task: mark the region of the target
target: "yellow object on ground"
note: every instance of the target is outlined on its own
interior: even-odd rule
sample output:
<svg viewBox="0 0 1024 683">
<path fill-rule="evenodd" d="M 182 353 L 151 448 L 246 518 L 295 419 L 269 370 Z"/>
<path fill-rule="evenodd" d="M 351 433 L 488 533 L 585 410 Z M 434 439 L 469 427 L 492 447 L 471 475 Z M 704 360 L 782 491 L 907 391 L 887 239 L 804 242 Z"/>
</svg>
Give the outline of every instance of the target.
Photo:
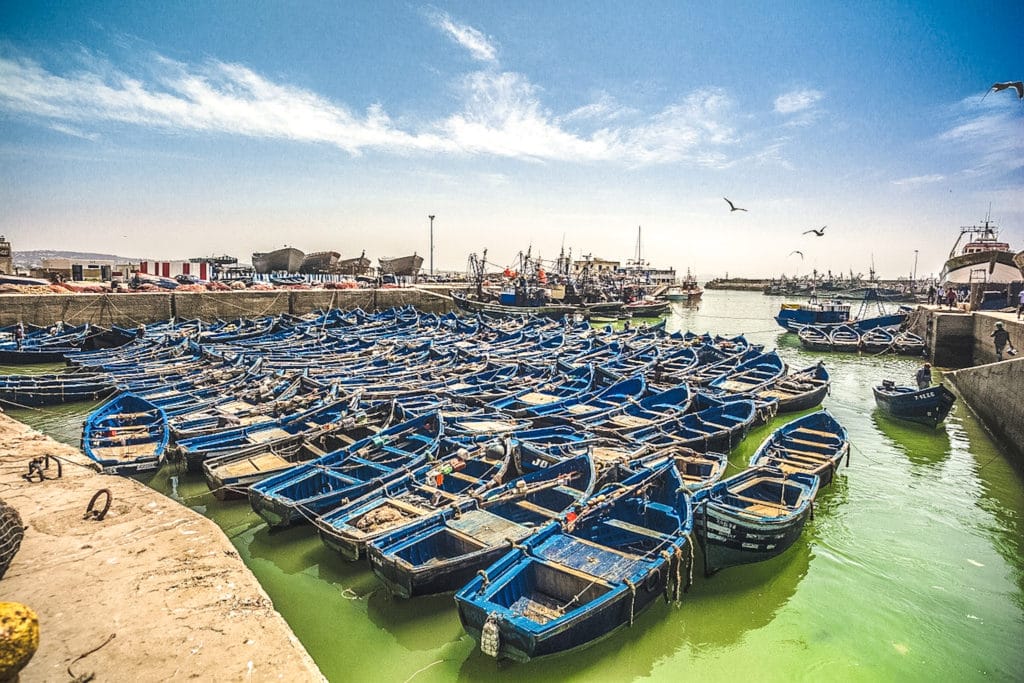
<svg viewBox="0 0 1024 683">
<path fill-rule="evenodd" d="M 39 624 L 37 615 L 32 609 L 20 603 L 8 602 L 0 602 L 0 681 L 12 680 L 18 673 L 32 658 L 39 646 Z"/>
</svg>

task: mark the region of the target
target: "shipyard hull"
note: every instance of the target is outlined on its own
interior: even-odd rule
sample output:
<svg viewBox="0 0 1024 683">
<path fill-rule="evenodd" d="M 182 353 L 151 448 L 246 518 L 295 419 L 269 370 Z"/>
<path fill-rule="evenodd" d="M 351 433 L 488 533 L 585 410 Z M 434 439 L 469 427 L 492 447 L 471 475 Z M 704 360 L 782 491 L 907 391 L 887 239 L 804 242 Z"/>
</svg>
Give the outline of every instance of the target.
<svg viewBox="0 0 1024 683">
<path fill-rule="evenodd" d="M 380 269 L 382 274 L 393 274 L 397 276 L 415 276 L 419 271 L 423 262 L 423 257 L 413 254 L 414 255 L 395 258 L 391 258 L 379 257 Z"/>
<path fill-rule="evenodd" d="M 368 274 L 371 266 L 370 259 L 363 256 L 354 258 L 340 260 L 337 264 L 335 272 L 345 275 L 352 275 L 352 276 Z"/>
<path fill-rule="evenodd" d="M 306 255 L 300 267 L 300 272 L 309 274 L 334 272 L 340 257 L 340 253 L 333 251 L 326 251 L 322 252 L 317 252 Z"/>
<path fill-rule="evenodd" d="M 253 268 L 259 274 L 268 274 L 272 272 L 299 272 L 306 255 L 300 250 L 293 248 L 285 248 L 266 253 L 256 253 L 252 254 Z"/>
<path fill-rule="evenodd" d="M 1007 251 L 987 251 L 960 255 L 947 260 L 938 280 L 945 283 L 966 284 L 974 282 L 1007 283 L 1021 279 L 1021 272 L 1019 265 L 1015 262 L 1014 253 Z"/>
</svg>

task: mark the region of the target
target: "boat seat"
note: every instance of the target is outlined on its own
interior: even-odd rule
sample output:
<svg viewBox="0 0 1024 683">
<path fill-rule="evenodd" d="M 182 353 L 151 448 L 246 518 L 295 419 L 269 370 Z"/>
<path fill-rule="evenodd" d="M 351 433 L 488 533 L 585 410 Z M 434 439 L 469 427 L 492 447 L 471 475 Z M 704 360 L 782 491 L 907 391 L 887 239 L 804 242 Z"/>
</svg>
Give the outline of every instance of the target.
<svg viewBox="0 0 1024 683">
<path fill-rule="evenodd" d="M 791 512 L 791 508 L 783 504 L 766 501 L 765 500 L 741 495 L 731 494 L 738 500 L 751 504 L 742 509 L 761 515 L 779 516 L 780 513 L 786 513 Z"/>
<path fill-rule="evenodd" d="M 645 527 L 613 518 L 609 518 L 604 521 L 605 525 L 631 532 L 635 534 L 659 540 L 670 539 L 669 535 Z"/>
<path fill-rule="evenodd" d="M 802 433 L 825 437 L 836 438 L 836 434 L 812 429 L 805 427 L 800 427 L 793 430 L 793 433 Z"/>
<path fill-rule="evenodd" d="M 345 433 L 338 433 L 333 435 L 337 439 L 349 445 L 356 443 L 356 439 L 349 435 Z"/>
<path fill-rule="evenodd" d="M 834 459 L 834 453 L 825 453 L 805 451 L 797 449 L 788 448 L 783 451 L 776 452 L 775 457 L 783 459 L 790 455 L 800 458 L 821 461 L 830 461 Z"/>
<path fill-rule="evenodd" d="M 704 421 L 704 425 L 705 424 L 709 426 L 714 427 L 720 430 L 728 430 L 733 427 L 714 423 L 708 421 Z"/>
<path fill-rule="evenodd" d="M 445 474 L 444 476 L 451 476 L 458 479 L 469 482 L 477 483 L 479 480 L 478 478 L 468 474 L 458 471 L 453 471 Z"/>
<path fill-rule="evenodd" d="M 303 445 L 305 445 L 306 449 L 312 453 L 315 457 L 322 457 L 328 453 L 311 443 L 307 443 Z"/>
<path fill-rule="evenodd" d="M 808 440 L 789 437 L 785 439 L 787 443 L 792 443 L 809 446 L 820 447 L 829 447 L 831 444 L 818 441 L 812 441 Z"/>
<path fill-rule="evenodd" d="M 516 501 L 516 505 L 521 508 L 527 510 L 552 518 L 557 517 L 559 513 L 526 500 Z"/>
</svg>

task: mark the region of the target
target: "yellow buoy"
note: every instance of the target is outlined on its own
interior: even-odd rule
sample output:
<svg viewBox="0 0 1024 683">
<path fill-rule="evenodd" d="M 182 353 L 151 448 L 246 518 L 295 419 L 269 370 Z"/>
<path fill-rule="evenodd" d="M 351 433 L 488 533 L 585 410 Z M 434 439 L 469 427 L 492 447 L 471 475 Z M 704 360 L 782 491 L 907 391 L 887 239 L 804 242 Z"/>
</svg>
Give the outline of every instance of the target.
<svg viewBox="0 0 1024 683">
<path fill-rule="evenodd" d="M 32 658 L 39 646 L 39 624 L 37 615 L 32 609 L 20 603 L 10 602 L 0 602 L 0 681 L 12 680 Z"/>
</svg>

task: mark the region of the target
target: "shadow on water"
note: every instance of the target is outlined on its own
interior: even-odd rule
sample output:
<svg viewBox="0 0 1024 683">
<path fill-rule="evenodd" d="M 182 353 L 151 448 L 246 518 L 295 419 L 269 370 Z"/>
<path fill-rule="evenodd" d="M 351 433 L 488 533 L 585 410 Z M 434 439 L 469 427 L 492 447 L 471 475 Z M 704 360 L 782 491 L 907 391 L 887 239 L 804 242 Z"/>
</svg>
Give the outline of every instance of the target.
<svg viewBox="0 0 1024 683">
<path fill-rule="evenodd" d="M 949 458 L 952 452 L 950 439 L 944 423 L 935 428 L 892 418 L 875 409 L 871 414 L 871 422 L 880 435 L 896 450 L 904 454 L 912 466 L 911 473 L 917 475 L 939 471 L 941 467 Z"/>
<path fill-rule="evenodd" d="M 403 647 L 413 651 L 428 651 L 437 649 L 439 642 L 457 639 L 464 635 L 458 617 L 452 593 L 406 599 L 391 596 L 378 582 L 377 588 L 367 596 L 367 615 L 374 624 L 389 633 Z M 364 561 L 358 564 L 375 581 L 371 571 L 366 566 Z"/>
</svg>

